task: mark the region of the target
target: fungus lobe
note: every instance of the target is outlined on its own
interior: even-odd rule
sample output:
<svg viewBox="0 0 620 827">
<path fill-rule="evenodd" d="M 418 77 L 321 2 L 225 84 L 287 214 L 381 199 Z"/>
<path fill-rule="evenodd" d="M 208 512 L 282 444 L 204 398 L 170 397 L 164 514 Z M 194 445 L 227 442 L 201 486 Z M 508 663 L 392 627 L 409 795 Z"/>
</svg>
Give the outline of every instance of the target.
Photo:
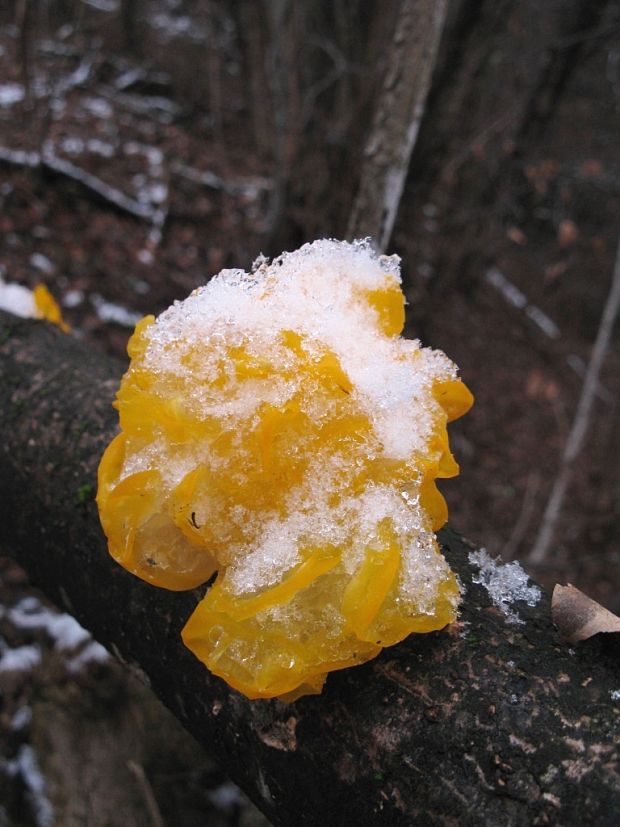
<svg viewBox="0 0 620 827">
<path fill-rule="evenodd" d="M 446 355 L 403 337 L 404 305 L 397 257 L 376 256 L 369 243 L 321 240 L 267 263 L 261 260 L 251 273 L 227 269 L 160 315 L 139 321 L 128 347 L 131 362 L 116 399 L 121 431 L 108 447 L 99 466 L 98 504 L 111 555 L 128 570 L 157 586 L 179 590 L 203 585 L 217 570 L 217 578 L 187 622 L 182 634 L 185 644 L 209 669 L 250 698 L 278 697 L 288 700 L 321 690 L 328 672 L 364 662 L 411 633 L 438 630 L 454 619 L 460 595 L 456 579 L 440 553 L 434 533 L 447 520 L 447 508 L 435 480 L 456 475 L 459 469 L 448 447 L 447 423 L 466 412 L 474 400 Z"/>
</svg>

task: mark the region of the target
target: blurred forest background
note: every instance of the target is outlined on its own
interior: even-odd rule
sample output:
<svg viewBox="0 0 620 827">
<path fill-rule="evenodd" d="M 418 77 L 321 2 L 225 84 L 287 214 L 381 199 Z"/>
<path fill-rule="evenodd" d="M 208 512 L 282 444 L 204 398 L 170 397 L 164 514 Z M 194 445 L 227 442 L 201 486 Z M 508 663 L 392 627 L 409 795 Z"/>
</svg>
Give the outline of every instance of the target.
<svg viewBox="0 0 620 827">
<path fill-rule="evenodd" d="M 122 360 L 133 323 L 145 313 L 157 313 L 225 267 L 249 267 L 259 253 L 274 255 L 320 236 L 347 237 L 355 201 L 363 165 L 371 155 L 378 102 L 393 81 L 388 74 L 403 2 L 296 2 L 292 0 L 15 0 L 0 7 L 0 276 L 8 282 L 48 285 L 76 335 Z M 544 509 L 560 468 L 611 285 L 620 227 L 620 3 L 615 0 L 453 0 L 445 4 L 446 18 L 431 84 L 387 251 L 401 255 L 408 308 L 407 333 L 449 353 L 477 398 L 475 409 L 451 431 L 462 476 L 444 485 L 454 528 L 491 553 L 518 560 L 544 585 L 570 581 L 614 611 L 620 611 L 619 332 L 606 349 L 581 451 L 567 469 L 567 491 L 552 540 L 541 554 L 540 535 Z M 0 748 L 0 825 L 63 824 L 265 824 L 234 787 L 135 682 L 81 636 L 61 633 L 66 617 L 53 615 L 6 556 L 0 562 Z"/>
</svg>

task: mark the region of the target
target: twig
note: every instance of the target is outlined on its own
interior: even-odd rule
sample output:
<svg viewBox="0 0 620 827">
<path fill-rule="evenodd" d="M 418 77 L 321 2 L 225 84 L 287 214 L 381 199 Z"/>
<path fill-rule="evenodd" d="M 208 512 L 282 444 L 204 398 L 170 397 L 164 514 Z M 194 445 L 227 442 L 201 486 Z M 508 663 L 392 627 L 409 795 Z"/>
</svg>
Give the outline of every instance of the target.
<svg viewBox="0 0 620 827">
<path fill-rule="evenodd" d="M 55 85 L 52 90 L 52 97 L 56 98 L 64 96 L 71 90 L 85 85 L 91 79 L 96 58 L 96 54 L 87 54 L 80 62 L 76 69 L 68 75 L 61 78 Z"/>
<path fill-rule="evenodd" d="M 33 151 L 17 150 L 0 145 L 0 161 L 15 166 L 33 169 L 46 168 L 79 184 L 120 210 L 149 223 L 150 227 L 144 251 L 146 258 L 151 260 L 155 249 L 159 246 L 169 211 L 169 195 L 160 152 L 156 151 L 154 160 L 151 146 L 131 143 L 132 151 L 144 154 L 147 160 L 150 178 L 160 185 L 163 194 L 156 200 L 139 201 L 129 196 L 73 163 L 56 155 L 52 143 L 47 140 L 41 153 Z M 176 161 L 171 164 L 169 172 L 203 186 L 224 192 L 228 195 L 255 199 L 263 192 L 271 188 L 270 180 L 262 177 L 242 178 L 229 181 L 209 171 L 201 171 Z M 127 144 L 125 151 L 130 151 Z"/>
<path fill-rule="evenodd" d="M 109 99 L 129 112 L 141 116 L 146 116 L 160 123 L 167 125 L 173 122 L 183 111 L 181 107 L 167 97 L 159 95 L 141 95 L 117 89 L 100 83 L 97 87 L 98 94 L 105 98 Z"/>
<path fill-rule="evenodd" d="M 535 471 L 529 474 L 519 516 L 516 521 L 513 530 L 509 539 L 503 548 L 501 553 L 504 560 L 509 561 L 514 558 L 531 520 L 540 484 L 540 474 Z"/>
<path fill-rule="evenodd" d="M 127 760 L 127 767 L 136 780 L 144 799 L 153 827 L 165 827 L 165 823 L 162 816 L 151 786 L 142 766 L 132 760 Z"/>
<path fill-rule="evenodd" d="M 113 81 L 113 86 L 120 91 L 124 91 L 133 86 L 136 82 L 144 80 L 146 73 L 144 67 L 130 67 Z"/>
<path fill-rule="evenodd" d="M 332 62 L 332 67 L 328 72 L 309 87 L 305 92 L 302 99 L 300 120 L 305 128 L 309 125 L 316 100 L 323 92 L 336 82 L 346 73 L 352 71 L 352 67 L 342 52 L 334 43 L 326 38 L 309 38 L 309 43 L 325 53 Z"/>
<path fill-rule="evenodd" d="M 506 301 L 518 310 L 523 311 L 526 317 L 537 326 L 539 330 L 551 339 L 561 338 L 561 331 L 555 322 L 538 307 L 530 303 L 526 295 L 496 267 L 492 267 L 485 272 L 485 281 L 497 290 Z M 568 366 L 583 380 L 587 370 L 586 363 L 571 353 L 566 359 Z M 612 397 L 608 390 L 599 383 L 595 393 L 604 401 L 608 403 L 612 401 Z"/>
<path fill-rule="evenodd" d="M 215 190 L 220 190 L 231 196 L 245 195 L 243 196 L 253 195 L 258 192 L 270 190 L 272 186 L 271 180 L 263 177 L 243 178 L 227 180 L 210 171 L 202 171 L 186 165 L 179 161 L 173 161 L 170 166 L 171 173 L 197 184 Z"/>
<path fill-rule="evenodd" d="M 574 419 L 564 450 L 558 474 L 554 482 L 541 523 L 538 535 L 528 559 L 533 563 L 541 563 L 546 559 L 555 531 L 571 476 L 574 463 L 580 452 L 589 423 L 593 403 L 597 390 L 599 374 L 610 343 L 614 325 L 620 306 L 620 242 L 619 240 L 611 285 L 599 326 Z"/>
<path fill-rule="evenodd" d="M 103 199 L 122 211 L 141 219 L 153 222 L 154 218 L 154 210 L 151 204 L 143 204 L 135 200 L 69 161 L 56 156 L 50 142 L 46 142 L 41 153 L 30 151 L 17 150 L 0 146 L 0 161 L 16 166 L 27 167 L 33 169 L 44 168 L 70 179 Z"/>
<path fill-rule="evenodd" d="M 46 141 L 41 154 L 41 165 L 56 173 L 60 174 L 78 183 L 85 188 L 95 193 L 121 210 L 142 219 L 152 220 L 153 210 L 151 204 L 143 204 L 132 198 L 72 163 L 55 155 L 50 143 Z"/>
<path fill-rule="evenodd" d="M 460 152 L 455 155 L 442 169 L 442 179 L 446 180 L 452 178 L 461 167 L 466 164 L 469 158 L 478 146 L 484 146 L 509 126 L 517 121 L 518 115 L 515 109 L 510 109 L 496 119 L 484 127 L 471 138 Z"/>
</svg>

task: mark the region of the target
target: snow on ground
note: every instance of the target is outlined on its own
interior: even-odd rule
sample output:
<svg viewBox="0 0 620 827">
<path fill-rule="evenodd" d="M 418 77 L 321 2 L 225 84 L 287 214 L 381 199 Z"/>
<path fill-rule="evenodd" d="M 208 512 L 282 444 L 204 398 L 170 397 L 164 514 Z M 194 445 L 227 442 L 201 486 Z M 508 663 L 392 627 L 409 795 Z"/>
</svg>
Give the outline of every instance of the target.
<svg viewBox="0 0 620 827">
<path fill-rule="evenodd" d="M 33 293 L 30 289 L 19 284 L 5 282 L 0 275 L 0 309 L 4 310 L 22 318 L 30 318 L 34 317 L 36 308 Z"/>
<path fill-rule="evenodd" d="M 28 744 L 22 744 L 15 759 L 6 763 L 4 769 L 9 776 L 20 776 L 26 791 L 26 796 L 30 804 L 35 821 L 36 827 L 51 827 L 54 823 L 54 815 L 52 806 L 47 796 L 44 776 L 41 773 L 34 749 Z"/>
<path fill-rule="evenodd" d="M 24 598 L 11 608 L 0 607 L 0 619 L 4 619 L 15 629 L 22 631 L 43 631 L 52 642 L 55 651 L 63 653 L 66 657 L 66 666 L 70 672 L 75 673 L 81 670 L 90 663 L 103 663 L 110 657 L 105 648 L 92 639 L 89 633 L 71 616 L 46 607 L 36 596 L 29 596 Z M 40 646 L 36 643 L 10 648 L 0 640 L 0 672 L 19 671 L 27 671 L 39 665 L 42 656 Z"/>
</svg>

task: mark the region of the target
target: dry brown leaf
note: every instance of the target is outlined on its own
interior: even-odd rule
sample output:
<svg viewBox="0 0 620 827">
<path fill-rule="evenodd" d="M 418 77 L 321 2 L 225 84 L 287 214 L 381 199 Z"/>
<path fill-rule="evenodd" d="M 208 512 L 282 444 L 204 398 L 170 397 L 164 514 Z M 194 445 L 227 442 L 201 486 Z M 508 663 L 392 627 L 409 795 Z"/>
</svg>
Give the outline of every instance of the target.
<svg viewBox="0 0 620 827">
<path fill-rule="evenodd" d="M 558 230 L 558 240 L 560 247 L 565 247 L 573 245 L 579 238 L 579 230 L 575 222 L 570 219 L 566 219 L 560 222 Z"/>
<path fill-rule="evenodd" d="M 532 399 L 543 399 L 549 401 L 557 398 L 559 394 L 559 386 L 552 380 L 546 378 L 540 371 L 533 369 L 528 375 L 526 381 L 526 395 Z"/>
<path fill-rule="evenodd" d="M 512 241 L 517 244 L 522 246 L 527 243 L 527 238 L 523 231 L 517 227 L 511 226 L 506 230 L 506 236 Z"/>
<path fill-rule="evenodd" d="M 563 586 L 556 584 L 553 591 L 551 608 L 553 621 L 560 634 L 569 641 L 574 642 L 585 640 L 598 633 L 620 633 L 620 618 L 570 584 Z"/>
</svg>

